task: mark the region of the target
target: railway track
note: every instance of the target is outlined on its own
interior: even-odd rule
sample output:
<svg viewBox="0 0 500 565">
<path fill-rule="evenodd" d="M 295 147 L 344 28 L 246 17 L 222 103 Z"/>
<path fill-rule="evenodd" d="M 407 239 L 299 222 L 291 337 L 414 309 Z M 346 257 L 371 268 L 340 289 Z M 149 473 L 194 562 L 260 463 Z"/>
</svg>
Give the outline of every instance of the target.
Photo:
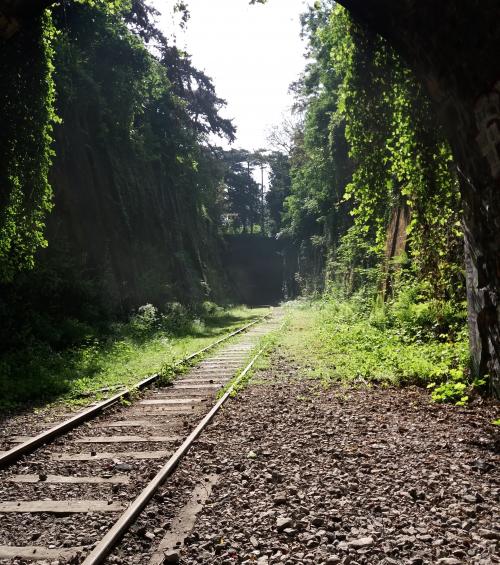
<svg viewBox="0 0 500 565">
<path fill-rule="evenodd" d="M 277 310 L 266 319 L 248 325 L 231 335 L 232 339 L 219 340 L 198 354 L 204 353 L 214 345 L 222 346 L 179 377 L 169 386 L 153 386 L 159 375 L 151 376 L 134 387 L 141 395 L 129 395 L 125 406 L 121 401 L 128 396 L 125 391 L 33 437 L 10 437 L 17 445 L 0 456 L 0 463 L 4 468 L 0 473 L 0 563 L 46 562 L 51 564 L 80 563 L 87 565 L 102 563 L 147 506 L 149 502 L 229 396 L 233 385 L 217 400 L 218 393 L 242 369 L 238 381 L 248 372 L 260 353 L 249 358 L 261 338 L 281 325 L 281 312 Z M 162 549 L 168 542 L 159 540 L 151 563 L 162 563 Z"/>
</svg>

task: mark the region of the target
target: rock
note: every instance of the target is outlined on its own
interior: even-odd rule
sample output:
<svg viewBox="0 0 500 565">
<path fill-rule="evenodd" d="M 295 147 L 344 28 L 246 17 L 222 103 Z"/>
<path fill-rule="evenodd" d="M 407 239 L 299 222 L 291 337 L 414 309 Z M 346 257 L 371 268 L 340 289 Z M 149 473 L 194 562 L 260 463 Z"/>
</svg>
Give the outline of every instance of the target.
<svg viewBox="0 0 500 565">
<path fill-rule="evenodd" d="M 286 493 L 282 492 L 276 494 L 273 500 L 274 502 L 274 504 L 279 505 L 284 504 L 287 502 L 287 498 Z"/>
<path fill-rule="evenodd" d="M 360 549 L 372 546 L 374 543 L 374 539 L 371 537 L 364 537 L 348 542 L 348 545 L 352 548 L 356 549 Z"/>
<path fill-rule="evenodd" d="M 324 522 L 323 518 L 319 517 L 313 517 L 311 520 L 311 524 L 316 527 L 322 526 Z"/>
<path fill-rule="evenodd" d="M 180 561 L 180 553 L 177 551 L 169 551 L 164 554 L 164 556 L 163 563 L 167 564 L 168 563 L 179 563 Z"/>
<path fill-rule="evenodd" d="M 500 532 L 484 529 L 479 529 L 478 533 L 482 538 L 490 540 L 500 540 Z"/>
<path fill-rule="evenodd" d="M 272 471 L 272 478 L 273 482 L 279 483 L 277 482 L 282 482 L 283 478 L 281 474 L 275 471 Z M 293 492 L 292 493 L 293 495 Z"/>
<path fill-rule="evenodd" d="M 484 473 L 487 473 L 493 469 L 494 469 L 494 465 L 490 463 L 490 462 L 483 459 L 477 458 L 472 464 L 472 466 L 477 468 L 479 470 Z"/>
<path fill-rule="evenodd" d="M 257 458 L 257 454 L 254 451 L 250 450 L 247 454 L 246 458 L 247 457 L 249 459 L 255 459 Z"/>
<path fill-rule="evenodd" d="M 155 534 L 153 532 L 149 531 L 146 531 L 144 535 L 145 538 L 151 540 L 151 541 L 155 538 Z"/>
<path fill-rule="evenodd" d="M 116 465 L 115 464 L 115 469 L 121 471 L 130 471 L 133 469 L 132 465 L 125 463 L 120 463 Z"/>
<path fill-rule="evenodd" d="M 293 523 L 293 522 L 292 518 L 288 517 L 281 517 L 276 520 L 276 525 L 279 532 L 281 532 L 287 528 L 288 528 L 292 527 Z"/>
<path fill-rule="evenodd" d="M 441 558 L 437 560 L 436 564 L 439 565 L 461 565 L 462 561 L 459 560 L 454 558 Z"/>
<path fill-rule="evenodd" d="M 330 521 L 333 523 L 341 523 L 343 520 L 342 516 L 339 514 L 334 514 L 330 515 Z"/>
<path fill-rule="evenodd" d="M 250 542 L 252 546 L 256 549 L 258 549 L 260 544 L 255 536 L 251 536 L 250 538 Z"/>
<path fill-rule="evenodd" d="M 341 562 L 340 558 L 337 556 L 331 556 L 326 559 L 326 565 L 335 565 Z"/>
</svg>

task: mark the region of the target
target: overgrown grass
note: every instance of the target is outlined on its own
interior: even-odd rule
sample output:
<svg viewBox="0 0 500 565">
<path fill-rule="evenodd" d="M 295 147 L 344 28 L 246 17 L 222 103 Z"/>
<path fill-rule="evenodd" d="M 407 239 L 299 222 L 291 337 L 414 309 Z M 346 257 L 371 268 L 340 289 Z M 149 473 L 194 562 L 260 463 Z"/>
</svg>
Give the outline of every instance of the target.
<svg viewBox="0 0 500 565">
<path fill-rule="evenodd" d="M 381 323 L 380 313 L 376 320 L 363 313 L 353 304 L 331 300 L 312 302 L 297 302 L 290 306 L 288 330 L 282 336 L 281 344 L 290 356 L 303 367 L 305 374 L 328 383 L 335 381 L 348 382 L 374 382 L 398 385 L 411 384 L 427 385 L 434 382 L 444 382 L 457 371 L 466 372 L 468 365 L 468 345 L 464 331 L 447 340 L 443 334 L 439 340 L 426 335 L 426 340 L 417 338 L 399 325 Z"/>
<path fill-rule="evenodd" d="M 105 339 L 93 339 L 79 347 L 64 351 L 56 351 L 46 344 L 40 342 L 25 349 L 4 355 L 0 361 L 0 409 L 5 410 L 30 405 L 40 406 L 53 401 L 60 401 L 83 404 L 110 394 L 121 387 L 130 386 L 145 376 L 160 371 L 162 366 L 171 364 L 208 345 L 218 338 L 267 313 L 267 308 L 253 309 L 238 307 L 225 310 L 212 306 L 201 317 L 194 318 L 176 307 L 174 312 L 161 314 L 148 304 L 139 310 L 129 323 L 116 325 L 112 334 Z"/>
</svg>

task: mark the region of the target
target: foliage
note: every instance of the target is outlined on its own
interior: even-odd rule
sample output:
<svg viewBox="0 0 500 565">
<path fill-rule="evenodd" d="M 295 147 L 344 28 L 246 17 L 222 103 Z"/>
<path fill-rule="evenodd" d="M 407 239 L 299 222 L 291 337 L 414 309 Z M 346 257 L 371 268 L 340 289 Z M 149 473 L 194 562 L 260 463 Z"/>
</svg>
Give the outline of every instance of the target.
<svg viewBox="0 0 500 565">
<path fill-rule="evenodd" d="M 319 32 L 327 23 L 333 3 L 326 2 L 320 6 L 312 8 L 303 17 L 304 35 L 308 38 L 310 63 L 304 76 L 293 87 L 297 97 L 296 108 L 304 113 L 304 119 L 297 122 L 303 126 L 294 135 L 292 149 L 290 153 L 291 181 L 290 195 L 285 198 L 282 220 L 282 236 L 292 240 L 299 249 L 298 278 L 309 288 L 322 290 L 327 257 L 330 251 L 338 245 L 340 238 L 352 223 L 348 215 L 350 204 L 343 201 L 344 190 L 350 180 L 352 167 L 347 154 L 348 147 L 345 141 L 345 122 L 337 113 L 339 80 L 332 71 L 328 53 L 332 46 L 321 41 Z"/>
<path fill-rule="evenodd" d="M 2 47 L 0 100 L 7 116 L 0 145 L 0 182 L 3 188 L 0 203 L 0 283 L 12 281 L 16 274 L 34 268 L 37 250 L 47 246 L 46 216 L 52 205 L 52 191 L 47 179 L 53 156 L 52 129 L 56 119 L 54 109 L 56 90 L 58 113 L 64 122 L 56 128 L 56 207 L 54 223 L 61 222 L 60 193 L 65 173 L 73 180 L 71 195 L 78 194 L 78 177 L 87 174 L 82 183 L 88 188 L 95 184 L 96 197 L 103 199 L 122 241 L 143 229 L 140 224 L 151 211 L 158 221 L 148 218 L 151 226 L 176 222 L 183 226 L 182 239 L 194 248 L 201 240 L 207 249 L 218 231 L 212 226 L 220 221 L 216 195 L 222 172 L 218 157 L 206 142 L 211 135 L 234 139 L 234 126 L 218 114 L 225 101 L 217 97 L 211 80 L 192 65 L 189 56 L 168 43 L 153 21 L 157 12 L 143 0 L 83 0 L 56 6 L 24 26 L 21 32 Z M 152 247 L 169 238 L 157 228 L 151 243 L 139 237 L 138 242 Z M 207 257 L 208 249 L 201 252 L 189 251 L 192 271 L 198 269 L 199 257 Z M 67 171 L 73 164 L 79 158 L 79 175 Z M 84 195 L 82 215 L 90 212 L 85 208 L 91 195 Z M 183 12 L 187 9 L 178 3 L 175 10 Z M 84 145 L 86 154 L 79 153 L 79 144 Z M 198 289 L 186 285 L 187 294 Z M 148 187 L 137 186 L 141 178 Z"/>
<path fill-rule="evenodd" d="M 375 231 L 376 240 L 382 247 L 385 243 L 389 212 L 395 207 L 407 204 L 411 211 L 411 223 L 409 227 L 409 250 L 415 275 L 421 280 L 427 280 L 441 299 L 459 297 L 463 289 L 459 193 L 457 180 L 451 169 L 451 154 L 442 130 L 437 126 L 430 101 L 410 71 L 392 49 L 381 37 L 372 34 L 353 22 L 344 9 L 336 8 L 331 17 L 329 27 L 324 32 L 335 45 L 332 54 L 332 66 L 342 79 L 339 94 L 339 110 L 346 120 L 346 136 L 350 149 L 350 155 L 356 164 L 352 182 L 347 188 L 345 198 L 354 200 L 353 213 L 359 225 L 371 225 Z"/>
<path fill-rule="evenodd" d="M 53 42 L 56 36 L 56 31 L 49 11 L 45 11 L 26 27 L 12 40 L 3 45 L 0 60 L 0 105 L 4 113 L 0 143 L 0 184 L 2 188 L 0 196 L 0 282 L 11 281 L 18 271 L 33 268 L 36 250 L 47 245 L 44 235 L 45 218 L 52 206 L 52 191 L 47 178 L 53 155 L 52 148 L 52 130 L 56 117 L 54 110 L 55 89 L 53 79 Z"/>
<path fill-rule="evenodd" d="M 475 391 L 483 389 L 487 382 L 487 378 L 475 378 L 472 382 L 468 382 L 467 378 L 463 370 L 460 369 L 450 370 L 449 378 L 444 382 L 437 384 L 433 382 L 428 385 L 428 388 L 433 390 L 431 396 L 433 401 L 439 403 L 453 403 L 458 406 L 465 406 L 469 400 L 469 395 Z"/>
<path fill-rule="evenodd" d="M 397 289 L 396 297 L 388 303 L 386 310 L 386 316 L 388 323 L 399 326 L 410 338 L 423 341 L 430 339 L 436 339 L 445 341 L 450 338 L 467 339 L 467 325 L 465 304 L 439 300 L 437 297 L 432 297 L 432 290 L 428 282 L 416 282 L 411 280 L 400 283 L 401 288 Z"/>
<path fill-rule="evenodd" d="M 344 9 L 332 2 L 325 0 L 316 3 L 303 17 L 303 33 L 308 42 L 310 62 L 305 74 L 293 87 L 297 99 L 296 108 L 304 114 L 302 135 L 297 135 L 290 156 L 292 181 L 290 195 L 286 198 L 282 217 L 285 233 L 294 240 L 299 250 L 298 275 L 302 281 L 307 281 L 309 272 L 320 278 L 319 289 L 336 286 L 346 297 L 367 285 L 375 294 L 378 288 L 393 289 L 399 285 L 399 278 L 426 282 L 430 295 L 444 302 L 450 300 L 457 304 L 464 300 L 464 283 L 458 182 L 451 168 L 451 157 L 444 134 L 436 123 L 431 104 L 409 69 L 385 40 L 355 23 Z M 411 213 L 404 265 L 387 246 L 391 217 L 397 209 L 408 209 Z"/>
<path fill-rule="evenodd" d="M 223 277 L 217 275 L 220 207 L 216 201 L 223 170 L 219 153 L 206 144 L 209 135 L 233 138 L 235 128 L 218 114 L 223 102 L 219 99 L 209 78 L 193 67 L 188 56 L 169 44 L 153 23 L 154 11 L 142 0 L 107 2 L 103 0 L 59 4 L 3 47 L 0 63 L 7 79 L 0 87 L 7 114 L 0 142 L 0 180 L 5 190 L 0 197 L 0 306 L 3 322 L 0 332 L 3 351 L 45 342 L 52 348 L 77 347 L 94 333 L 100 333 L 113 320 L 125 320 L 133 307 L 148 302 L 162 308 L 166 302 L 195 302 L 222 297 Z M 56 88 L 59 122 L 54 129 L 56 156 L 52 156 L 51 137 Z M 51 206 L 51 189 L 47 181 L 51 156 L 54 162 L 50 168 L 56 205 L 46 224 L 46 213 Z M 48 249 L 34 253 L 48 242 Z M 146 42 L 154 42 L 154 49 L 148 48 Z"/>
<path fill-rule="evenodd" d="M 228 220 L 225 227 L 233 230 L 253 233 L 255 224 L 257 224 L 261 216 L 260 188 L 251 174 L 256 161 L 256 156 L 247 150 L 231 150 L 224 153 L 226 168 L 224 179 L 224 205 Z"/>
<path fill-rule="evenodd" d="M 380 265 L 381 261 L 380 253 L 378 249 L 357 224 L 349 228 L 341 238 L 338 247 L 328 263 L 328 269 L 327 276 L 329 283 L 326 290 L 336 292 L 338 296 L 347 299 L 363 289 L 372 297 L 374 296 L 380 283 L 381 273 Z M 370 302 L 373 303 L 373 298 Z"/>
<path fill-rule="evenodd" d="M 130 382 L 154 365 L 157 370 L 171 342 L 183 343 L 179 336 L 195 335 L 204 339 L 213 334 L 212 323 L 233 327 L 239 315 L 226 312 L 210 301 L 225 299 L 218 249 L 221 211 L 220 189 L 225 173 L 222 151 L 211 145 L 216 138 L 234 139 L 234 126 L 219 115 L 224 102 L 217 96 L 211 79 L 192 65 L 189 55 L 169 43 L 154 23 L 155 12 L 144 0 L 84 1 L 58 4 L 11 42 L 2 47 L 1 70 L 8 80 L 0 85 L 0 95 L 10 113 L 0 143 L 0 180 L 5 189 L 0 197 L 0 286 L 1 396 L 5 404 L 79 394 L 81 390 Z M 54 211 L 46 217 L 52 203 L 48 172 L 54 187 Z M 55 104 L 60 117 L 52 132 Z"/>
<path fill-rule="evenodd" d="M 318 378 L 327 383 L 334 381 L 370 384 L 375 383 L 405 385 L 414 384 L 427 385 L 432 382 L 442 382 L 458 372 L 465 375 L 468 362 L 468 341 L 462 336 L 456 341 L 441 342 L 437 340 L 419 341 L 409 339 L 401 328 L 386 326 L 374 325 L 367 314 L 354 303 L 328 299 L 312 303 L 307 302 L 293 306 L 290 313 L 290 331 L 285 336 L 283 343 L 289 353 L 303 367 L 306 374 L 314 378 Z"/>
<path fill-rule="evenodd" d="M 269 215 L 269 220 L 270 224 L 269 229 L 271 237 L 280 234 L 282 227 L 282 217 L 281 217 L 285 199 L 290 195 L 291 182 L 290 169 L 290 161 L 288 155 L 279 151 L 273 151 L 267 156 L 266 161 L 270 168 L 269 188 L 266 194 L 266 203 Z"/>
<path fill-rule="evenodd" d="M 457 180 L 451 168 L 451 155 L 428 98 L 403 61 L 384 39 L 366 30 L 333 1 L 325 0 L 317 2 L 303 16 L 303 35 L 308 42 L 310 62 L 304 75 L 293 85 L 297 111 L 303 114 L 302 128 L 295 136 L 289 153 L 291 184 L 289 195 L 285 198 L 281 218 L 282 232 L 296 245 L 296 279 L 303 294 L 324 298 L 311 316 L 300 314 L 308 325 L 306 345 L 295 344 L 306 358 L 313 357 L 326 379 L 377 381 L 426 384 L 434 382 L 433 399 L 464 402 L 471 387 L 467 367 L 467 340 L 459 192 Z M 410 218 L 401 228 L 394 218 Z"/>
<path fill-rule="evenodd" d="M 163 365 L 171 365 L 187 355 L 204 347 L 218 338 L 266 313 L 263 309 L 251 310 L 243 307 L 217 308 L 206 316 L 202 305 L 186 313 L 186 322 L 181 330 L 167 313 L 160 311 L 150 305 L 145 305 L 136 312 L 127 323 L 114 324 L 108 331 L 98 334 L 92 327 L 84 343 L 60 351 L 43 341 L 32 342 L 26 347 L 3 354 L 0 360 L 0 405 L 2 409 L 10 409 L 30 404 L 41 404 L 50 401 L 61 400 L 80 404 L 89 402 L 89 398 L 98 398 L 102 396 L 102 389 L 113 389 L 132 385 L 148 374 L 158 372 Z"/>
<path fill-rule="evenodd" d="M 450 379 L 436 387 L 436 383 L 429 383 L 428 388 L 432 389 L 432 397 L 433 401 L 438 403 L 443 402 L 452 402 L 458 405 L 462 406 L 466 404 L 469 398 L 466 393 L 467 385 L 464 381 L 463 371 L 459 369 L 450 370 Z"/>
</svg>

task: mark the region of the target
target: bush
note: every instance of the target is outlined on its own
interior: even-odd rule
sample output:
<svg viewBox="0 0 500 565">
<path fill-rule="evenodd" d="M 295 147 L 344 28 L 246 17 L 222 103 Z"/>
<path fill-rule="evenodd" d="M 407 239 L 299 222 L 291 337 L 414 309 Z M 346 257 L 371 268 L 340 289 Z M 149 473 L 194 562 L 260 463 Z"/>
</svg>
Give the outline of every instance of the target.
<svg viewBox="0 0 500 565">
<path fill-rule="evenodd" d="M 157 308 L 151 304 L 146 304 L 138 308 L 137 312 L 131 316 L 129 328 L 134 338 L 140 339 L 147 337 L 159 329 L 160 321 Z"/>
<path fill-rule="evenodd" d="M 13 352 L 3 355 L 0 361 L 0 408 L 5 409 L 13 408 L 18 404 L 28 400 L 34 400 L 38 402 L 49 400 L 68 391 L 73 367 L 67 364 L 65 357 L 55 351 L 47 344 L 39 343 L 17 352 Z"/>
<path fill-rule="evenodd" d="M 202 318 L 210 318 L 222 315 L 224 311 L 224 309 L 220 307 L 216 304 L 210 301 L 204 301 L 201 306 L 201 314 Z"/>
<path fill-rule="evenodd" d="M 387 313 L 393 324 L 400 329 L 410 338 L 425 341 L 436 339 L 443 341 L 465 337 L 467 329 L 467 317 L 465 304 L 455 304 L 450 301 L 446 301 L 430 298 L 430 288 L 423 284 L 413 284 L 399 291 L 396 298 L 388 307 Z"/>
<path fill-rule="evenodd" d="M 388 315 L 383 304 L 377 304 L 371 315 L 366 314 L 366 305 L 364 301 L 353 301 L 345 302 L 328 299 L 312 305 L 311 315 L 306 313 L 305 318 L 312 316 L 306 338 L 293 345 L 307 357 L 311 357 L 311 365 L 315 367 L 314 372 L 324 380 L 350 381 L 360 379 L 364 381 L 405 385 L 416 384 L 425 386 L 431 383 L 444 383 L 458 372 L 466 379 L 469 355 L 467 338 L 462 334 L 455 340 L 440 341 L 430 333 L 427 340 L 409 339 L 406 334 Z"/>
<path fill-rule="evenodd" d="M 161 317 L 161 327 L 166 331 L 177 335 L 182 334 L 189 333 L 192 327 L 193 317 L 185 306 L 178 302 L 173 302 L 165 304 L 164 312 Z"/>
</svg>

